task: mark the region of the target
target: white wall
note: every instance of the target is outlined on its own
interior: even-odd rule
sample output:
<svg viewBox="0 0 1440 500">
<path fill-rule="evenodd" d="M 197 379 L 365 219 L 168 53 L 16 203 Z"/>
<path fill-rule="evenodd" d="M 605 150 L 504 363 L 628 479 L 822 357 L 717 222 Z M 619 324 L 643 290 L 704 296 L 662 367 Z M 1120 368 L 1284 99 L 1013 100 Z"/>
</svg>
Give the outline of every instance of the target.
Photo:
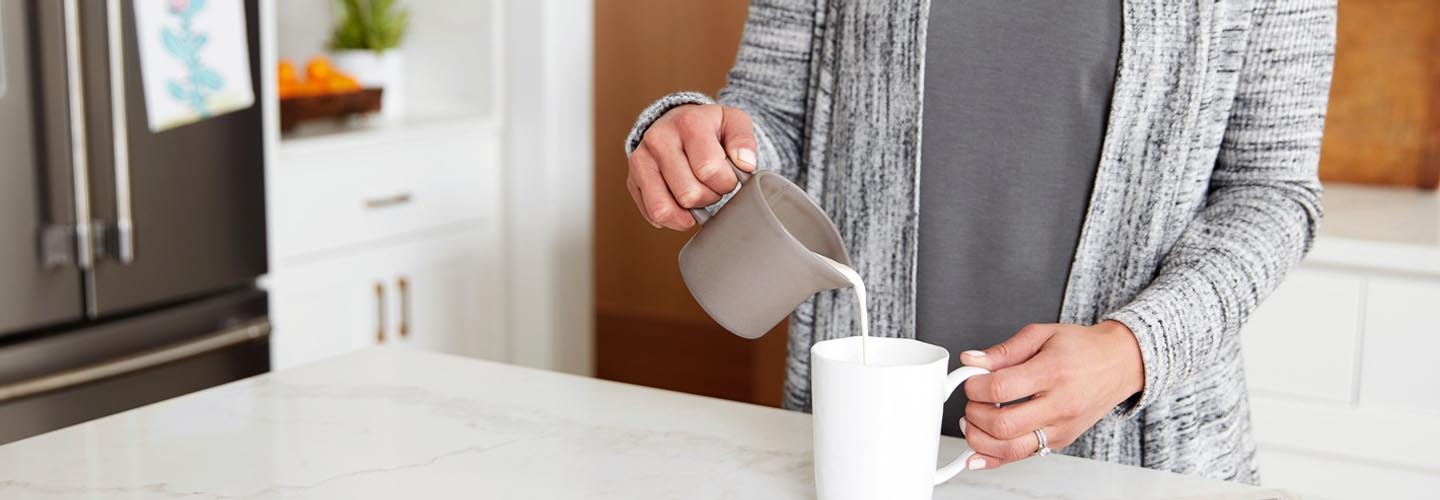
<svg viewBox="0 0 1440 500">
<path fill-rule="evenodd" d="M 495 19 L 498 10 L 495 0 L 409 0 L 401 3 L 412 12 L 410 30 L 402 44 L 406 60 L 407 111 L 413 114 L 426 115 L 489 114 L 495 111 L 495 42 L 500 28 Z M 325 53 L 334 17 L 332 0 L 281 0 L 276 3 L 276 46 L 278 57 L 302 65 L 311 57 Z"/>
<path fill-rule="evenodd" d="M 333 19 L 331 0 L 274 0 L 275 14 L 275 31 L 276 55 L 281 59 L 289 59 L 301 64 L 313 56 L 324 52 Z"/>
<path fill-rule="evenodd" d="M 493 46 L 500 28 L 494 17 L 498 10 L 493 0 L 413 0 L 407 3 L 412 8 L 412 32 L 404 43 L 410 76 L 407 82 L 411 110 L 418 113 L 441 114 L 457 112 L 487 114 L 492 113 L 496 67 Z"/>
<path fill-rule="evenodd" d="M 514 0 L 504 3 L 502 111 L 506 128 L 507 211 L 508 291 L 512 362 L 581 374 L 593 374 L 592 238 L 593 212 L 593 6 L 590 0 Z"/>
</svg>

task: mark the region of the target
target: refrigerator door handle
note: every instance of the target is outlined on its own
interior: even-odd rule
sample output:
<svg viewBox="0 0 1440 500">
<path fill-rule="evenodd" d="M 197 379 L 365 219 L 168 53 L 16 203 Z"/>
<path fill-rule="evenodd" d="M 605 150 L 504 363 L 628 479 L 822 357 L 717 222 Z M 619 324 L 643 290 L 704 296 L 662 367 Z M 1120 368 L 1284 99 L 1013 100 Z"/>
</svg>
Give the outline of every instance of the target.
<svg viewBox="0 0 1440 500">
<path fill-rule="evenodd" d="M 74 235 L 76 239 L 75 261 L 78 268 L 87 271 L 93 269 L 95 248 L 91 223 L 91 212 L 89 204 L 89 185 L 85 111 L 81 52 L 80 17 L 78 0 L 65 0 L 62 7 L 63 15 L 66 88 L 69 105 L 68 111 L 75 212 Z"/>
<path fill-rule="evenodd" d="M 17 399 L 60 390 L 120 376 L 165 364 L 217 351 L 269 335 L 271 330 L 269 319 L 262 318 L 249 321 L 200 338 L 140 353 L 32 379 L 0 385 L 0 404 Z"/>
<path fill-rule="evenodd" d="M 120 0 L 107 0 L 106 14 L 108 41 L 108 61 L 110 89 L 112 142 L 114 162 L 115 213 L 116 217 L 112 234 L 108 231 L 104 240 L 106 253 L 125 265 L 134 261 L 134 235 L 132 212 L 126 100 L 123 18 Z"/>
</svg>

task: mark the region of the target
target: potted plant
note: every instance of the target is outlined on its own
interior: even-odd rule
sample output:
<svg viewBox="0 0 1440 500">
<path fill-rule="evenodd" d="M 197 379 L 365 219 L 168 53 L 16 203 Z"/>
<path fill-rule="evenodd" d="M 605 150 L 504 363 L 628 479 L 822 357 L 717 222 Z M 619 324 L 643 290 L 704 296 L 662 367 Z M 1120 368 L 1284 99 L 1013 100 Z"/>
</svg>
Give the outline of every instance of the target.
<svg viewBox="0 0 1440 500">
<path fill-rule="evenodd" d="M 400 47 L 409 25 L 410 9 L 399 6 L 397 0 L 336 0 L 336 22 L 329 41 L 329 48 L 332 53 L 335 66 L 353 76 L 362 87 L 384 87 L 382 113 L 387 118 L 404 114 L 404 60 Z"/>
</svg>

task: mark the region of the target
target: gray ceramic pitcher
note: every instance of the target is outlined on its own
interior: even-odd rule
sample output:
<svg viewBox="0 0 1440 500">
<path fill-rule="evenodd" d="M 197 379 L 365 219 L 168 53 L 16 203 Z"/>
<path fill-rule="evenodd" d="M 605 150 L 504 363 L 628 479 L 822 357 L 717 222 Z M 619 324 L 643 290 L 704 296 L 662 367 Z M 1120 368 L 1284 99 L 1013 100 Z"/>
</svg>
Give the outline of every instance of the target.
<svg viewBox="0 0 1440 500">
<path fill-rule="evenodd" d="M 762 171 L 752 176 L 732 166 L 742 186 L 713 216 L 704 209 L 692 209 L 691 213 L 701 227 L 680 252 L 679 263 L 683 279 L 695 299 L 710 316 L 730 332 L 749 339 L 758 338 L 783 320 L 806 299 L 817 292 L 850 286 L 850 282 L 816 254 L 849 266 L 851 262 L 837 230 L 826 214 L 800 188 L 774 172 Z"/>
</svg>

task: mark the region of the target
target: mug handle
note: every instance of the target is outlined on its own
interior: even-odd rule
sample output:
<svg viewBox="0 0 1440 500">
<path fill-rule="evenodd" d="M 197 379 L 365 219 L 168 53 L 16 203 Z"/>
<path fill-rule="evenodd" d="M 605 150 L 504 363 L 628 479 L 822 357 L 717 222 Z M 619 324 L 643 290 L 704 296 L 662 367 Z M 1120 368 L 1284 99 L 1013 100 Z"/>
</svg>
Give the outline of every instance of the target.
<svg viewBox="0 0 1440 500">
<path fill-rule="evenodd" d="M 708 207 L 702 207 L 698 208 L 692 208 L 688 210 L 698 225 L 704 225 L 711 218 L 711 214 L 705 209 Z M 727 157 L 725 160 L 731 168 L 737 179 L 737 183 L 736 188 L 738 189 L 743 182 L 748 182 L 752 175 L 740 169 Z"/>
<path fill-rule="evenodd" d="M 945 391 L 941 394 L 942 402 L 948 399 L 959 386 L 968 379 L 977 375 L 987 374 L 991 371 L 977 367 L 963 366 L 951 372 L 947 377 Z M 934 477 L 934 484 L 938 485 L 947 481 L 965 469 L 965 462 L 971 457 L 975 455 L 974 451 L 967 445 L 958 458 L 937 470 Z"/>
</svg>

